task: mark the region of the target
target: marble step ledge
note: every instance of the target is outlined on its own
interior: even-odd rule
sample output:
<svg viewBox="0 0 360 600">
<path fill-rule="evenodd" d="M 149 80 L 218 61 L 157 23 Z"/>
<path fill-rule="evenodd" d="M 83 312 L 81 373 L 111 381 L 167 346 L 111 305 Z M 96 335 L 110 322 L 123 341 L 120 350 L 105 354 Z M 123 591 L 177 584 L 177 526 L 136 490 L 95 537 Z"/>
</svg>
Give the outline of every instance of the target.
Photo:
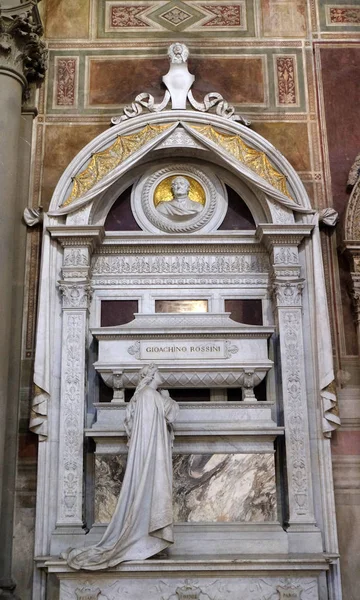
<svg viewBox="0 0 360 600">
<path fill-rule="evenodd" d="M 113 573 L 131 573 L 133 578 L 137 572 L 141 577 L 143 573 L 158 575 L 169 573 L 183 575 L 190 572 L 195 576 L 207 571 L 223 576 L 236 573 L 243 574 L 257 572 L 261 574 L 279 572 L 286 572 L 288 577 L 291 573 L 297 576 L 307 573 L 319 574 L 329 570 L 329 565 L 336 559 L 335 555 L 320 553 L 318 554 L 304 554 L 300 555 L 284 554 L 259 554 L 255 557 L 244 554 L 235 554 L 219 559 L 212 559 L 207 556 L 199 556 L 195 559 L 183 556 L 175 559 L 149 559 L 142 561 L 130 561 L 103 571 L 98 571 L 95 575 L 100 576 L 105 573 L 109 575 Z M 88 572 L 79 573 L 68 566 L 65 560 L 54 557 L 43 557 L 35 558 L 38 567 L 43 568 L 49 573 L 60 574 L 66 574 L 66 578 L 71 577 L 77 578 L 81 577 L 90 577 Z"/>
<path fill-rule="evenodd" d="M 236 432 L 244 430 L 248 431 L 253 430 L 267 432 L 277 430 L 281 432 L 282 428 L 277 426 L 272 417 L 275 407 L 273 402 L 241 402 L 225 401 L 223 402 L 197 402 L 179 403 L 180 413 L 175 425 L 175 432 L 181 435 L 181 430 L 202 430 L 204 427 L 209 430 L 214 426 L 214 430 L 232 428 Z M 112 430 L 125 431 L 124 420 L 127 406 L 125 402 L 93 403 L 96 410 L 96 419 L 91 429 L 98 431 L 102 430 L 107 431 Z"/>
<path fill-rule="evenodd" d="M 235 432 L 229 429 L 195 429 L 191 431 L 176 431 L 173 452 L 181 454 L 194 452 L 199 453 L 274 453 L 274 441 L 280 435 L 284 435 L 284 428 L 278 428 L 260 432 L 256 430 L 246 431 L 244 430 Z M 85 436 L 93 439 L 96 445 L 95 454 L 127 454 L 128 450 L 127 441 L 125 431 L 121 431 L 111 430 L 107 431 L 91 429 L 85 429 Z"/>
</svg>

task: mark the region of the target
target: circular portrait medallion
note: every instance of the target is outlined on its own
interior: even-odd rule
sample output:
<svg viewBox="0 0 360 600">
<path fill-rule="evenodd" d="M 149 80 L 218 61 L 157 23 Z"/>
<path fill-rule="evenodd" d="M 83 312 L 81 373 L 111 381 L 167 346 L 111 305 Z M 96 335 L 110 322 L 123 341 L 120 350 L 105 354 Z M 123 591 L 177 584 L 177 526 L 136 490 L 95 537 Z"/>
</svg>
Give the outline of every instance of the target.
<svg viewBox="0 0 360 600">
<path fill-rule="evenodd" d="M 189 163 L 170 164 L 160 169 L 155 166 L 145 172 L 134 186 L 132 194 L 132 210 L 137 221 L 144 230 L 151 231 L 163 231 L 171 233 L 191 232 L 201 230 L 208 231 L 216 229 L 224 218 L 227 207 L 227 201 L 225 188 L 218 178 L 207 168 L 200 168 Z"/>
</svg>

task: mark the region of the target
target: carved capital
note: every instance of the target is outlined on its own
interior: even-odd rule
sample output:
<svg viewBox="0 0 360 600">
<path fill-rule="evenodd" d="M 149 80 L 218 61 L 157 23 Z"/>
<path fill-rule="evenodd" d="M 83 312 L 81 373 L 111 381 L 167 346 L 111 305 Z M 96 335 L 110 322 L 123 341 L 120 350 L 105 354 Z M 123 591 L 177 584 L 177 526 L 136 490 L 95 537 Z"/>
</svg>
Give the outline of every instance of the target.
<svg viewBox="0 0 360 600">
<path fill-rule="evenodd" d="M 272 290 L 276 300 L 276 304 L 278 308 L 285 307 L 294 307 L 301 306 L 302 298 L 302 291 L 304 287 L 303 280 L 289 281 L 283 281 L 275 280 L 272 285 Z"/>
<path fill-rule="evenodd" d="M 81 309 L 87 309 L 92 295 L 92 288 L 88 282 L 77 282 L 72 283 L 65 281 L 61 281 L 59 287 L 60 292 L 62 293 L 63 301 L 63 309 L 72 309 L 76 308 Z"/>
<path fill-rule="evenodd" d="M 8 72 L 8 74 L 20 80 L 24 90 L 27 90 L 29 84 L 42 82 L 44 78 L 47 67 L 47 62 L 48 52 L 44 42 L 40 39 L 43 34 L 43 29 L 37 7 L 37 0 L 31 0 L 14 7 L 4 8 L 0 6 L 0 72 Z"/>
</svg>

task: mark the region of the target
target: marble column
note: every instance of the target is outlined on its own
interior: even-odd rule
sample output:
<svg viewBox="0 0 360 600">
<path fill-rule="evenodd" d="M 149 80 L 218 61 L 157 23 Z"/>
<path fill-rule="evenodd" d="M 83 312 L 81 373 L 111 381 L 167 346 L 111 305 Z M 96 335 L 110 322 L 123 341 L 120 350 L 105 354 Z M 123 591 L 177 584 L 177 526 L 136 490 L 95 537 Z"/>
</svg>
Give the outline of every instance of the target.
<svg viewBox="0 0 360 600">
<path fill-rule="evenodd" d="M 1 217 L 0 224 L 0 253 L 1 259 L 0 282 L 0 304 L 1 308 L 0 337 L 3 350 L 0 362 L 0 495 L 1 501 L 0 524 L 3 535 L 3 541 L 0 552 L 0 596 L 13 597 L 14 584 L 11 578 L 12 531 L 14 480 L 16 461 L 17 412 L 18 394 L 14 397 L 14 386 L 10 378 L 15 371 L 9 359 L 14 356 L 14 324 L 13 319 L 21 320 L 21 314 L 14 315 L 14 287 L 13 283 L 14 271 L 18 267 L 15 252 L 19 235 L 17 225 L 21 224 L 18 213 L 20 133 L 22 101 L 28 95 L 30 83 L 43 80 L 46 67 L 46 49 L 40 39 L 42 28 L 35 0 L 21 3 L 13 0 L 5 0 L 0 6 L 0 179 L 1 183 L 0 200 Z"/>
</svg>

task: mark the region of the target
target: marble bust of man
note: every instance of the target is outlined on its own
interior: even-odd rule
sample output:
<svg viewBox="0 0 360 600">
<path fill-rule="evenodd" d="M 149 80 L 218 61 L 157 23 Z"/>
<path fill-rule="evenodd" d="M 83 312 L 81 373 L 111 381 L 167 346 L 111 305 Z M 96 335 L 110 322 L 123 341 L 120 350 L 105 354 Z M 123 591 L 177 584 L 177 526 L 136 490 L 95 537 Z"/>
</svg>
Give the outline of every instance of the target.
<svg viewBox="0 0 360 600">
<path fill-rule="evenodd" d="M 193 201 L 189 198 L 190 183 L 184 176 L 176 176 L 171 183 L 171 187 L 174 198 L 173 200 L 160 202 L 157 206 L 157 211 L 174 221 L 180 221 L 193 216 L 202 211 L 204 207 L 200 203 Z"/>
</svg>

